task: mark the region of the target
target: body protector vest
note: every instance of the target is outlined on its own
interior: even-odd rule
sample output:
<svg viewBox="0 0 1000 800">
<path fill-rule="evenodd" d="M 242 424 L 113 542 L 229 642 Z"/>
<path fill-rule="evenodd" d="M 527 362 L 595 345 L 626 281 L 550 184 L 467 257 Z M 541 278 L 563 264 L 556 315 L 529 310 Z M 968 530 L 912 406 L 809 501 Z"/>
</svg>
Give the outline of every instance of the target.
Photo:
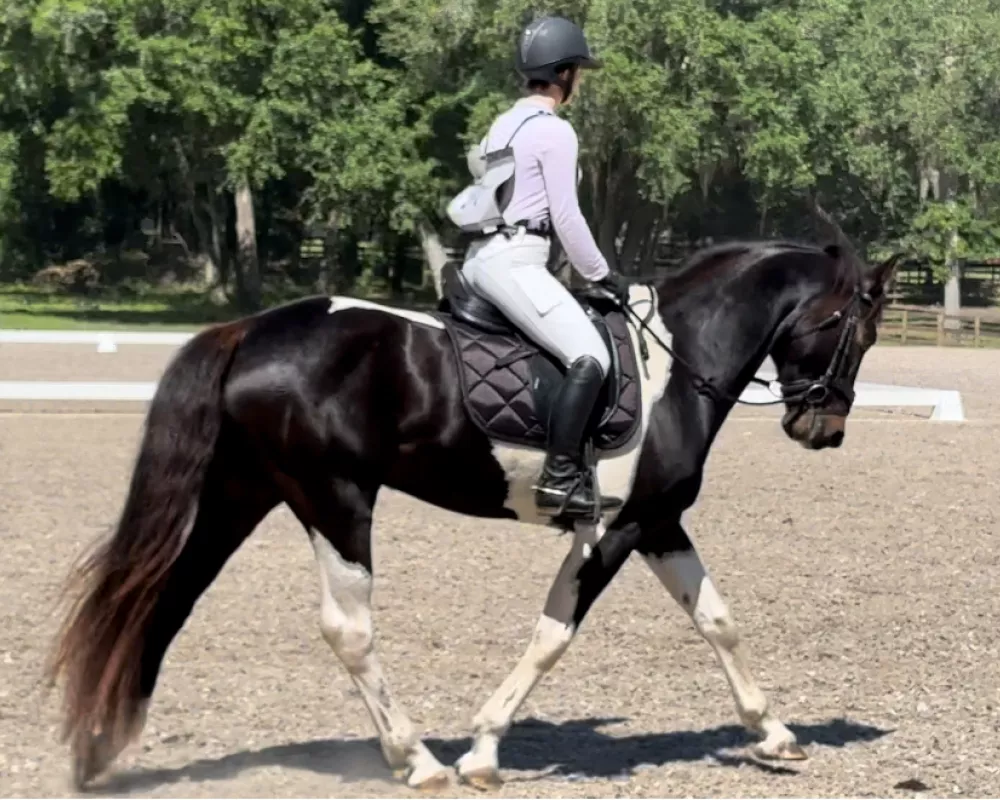
<svg viewBox="0 0 1000 800">
<path fill-rule="evenodd" d="M 540 110 L 521 121 L 503 148 L 483 153 L 474 148 L 467 156 L 467 165 L 476 180 L 454 197 L 447 207 L 447 215 L 463 232 L 490 234 L 511 223 L 504 215 L 513 195 L 515 168 L 514 152 L 511 144 L 514 138 L 524 125 L 533 119 L 552 112 Z"/>
</svg>

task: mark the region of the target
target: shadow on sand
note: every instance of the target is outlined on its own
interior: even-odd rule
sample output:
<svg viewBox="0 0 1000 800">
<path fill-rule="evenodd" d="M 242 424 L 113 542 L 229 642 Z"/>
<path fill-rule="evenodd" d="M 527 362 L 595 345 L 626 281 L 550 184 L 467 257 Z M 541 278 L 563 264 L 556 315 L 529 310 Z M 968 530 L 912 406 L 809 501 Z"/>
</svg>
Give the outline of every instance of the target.
<svg viewBox="0 0 1000 800">
<path fill-rule="evenodd" d="M 501 770 L 510 780 L 518 780 L 509 771 L 535 773 L 529 780 L 541 776 L 565 780 L 610 779 L 626 780 L 641 768 L 707 759 L 713 764 L 729 767 L 747 764 L 775 775 L 795 776 L 794 762 L 762 763 L 743 753 L 722 752 L 744 747 L 751 741 L 744 729 L 734 724 L 701 731 L 686 731 L 613 736 L 598 729 L 625 721 L 620 718 L 592 718 L 555 723 L 526 718 L 513 726 L 500 745 Z M 393 780 L 376 739 L 337 740 L 333 739 L 286 744 L 255 750 L 244 750 L 216 758 L 198 760 L 174 769 L 139 769 L 113 774 L 97 791 L 104 795 L 143 791 L 184 780 L 196 782 L 224 780 L 256 768 L 277 766 L 334 776 L 343 781 L 372 780 Z M 892 731 L 840 718 L 812 725 L 789 725 L 802 745 L 837 747 L 878 740 Z M 424 742 L 445 765 L 451 764 L 470 747 L 470 739 L 428 739 Z"/>
</svg>

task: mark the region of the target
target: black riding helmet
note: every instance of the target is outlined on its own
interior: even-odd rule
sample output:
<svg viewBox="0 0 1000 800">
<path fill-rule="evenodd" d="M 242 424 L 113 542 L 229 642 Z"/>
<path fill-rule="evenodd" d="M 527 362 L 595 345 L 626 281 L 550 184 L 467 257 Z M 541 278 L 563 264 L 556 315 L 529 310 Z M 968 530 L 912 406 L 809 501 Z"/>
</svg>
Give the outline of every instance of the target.
<svg viewBox="0 0 1000 800">
<path fill-rule="evenodd" d="M 515 60 L 517 71 L 528 81 L 535 80 L 557 85 L 563 90 L 564 98 L 568 100 L 571 87 L 567 81 L 559 77 L 558 71 L 573 65 L 586 69 L 596 69 L 602 66 L 600 61 L 593 57 L 583 31 L 574 23 L 562 17 L 543 17 L 530 23 L 521 34 L 516 51 Z"/>
</svg>

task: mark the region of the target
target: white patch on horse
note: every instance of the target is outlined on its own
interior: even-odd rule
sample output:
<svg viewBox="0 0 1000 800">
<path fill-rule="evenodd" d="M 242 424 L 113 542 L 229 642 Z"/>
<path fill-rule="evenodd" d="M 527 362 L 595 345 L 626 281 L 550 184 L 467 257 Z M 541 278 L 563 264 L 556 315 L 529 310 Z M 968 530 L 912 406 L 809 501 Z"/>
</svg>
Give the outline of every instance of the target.
<svg viewBox="0 0 1000 800">
<path fill-rule="evenodd" d="M 472 747 L 456 764 L 461 777 L 467 780 L 484 780 L 488 782 L 497 778 L 498 766 L 498 747 L 501 736 L 507 731 L 517 711 L 543 676 L 552 669 L 569 646 L 576 632 L 571 620 L 577 600 L 576 587 L 578 571 L 586 559 L 585 552 L 593 549 L 604 533 L 604 526 L 576 523 L 573 544 L 554 580 L 549 592 L 545 609 L 538 619 L 532 639 L 518 663 L 494 692 L 473 719 L 474 739 Z"/>
<path fill-rule="evenodd" d="M 390 767 L 407 771 L 409 786 L 438 782 L 447 775 L 447 771 L 419 739 L 409 718 L 393 698 L 374 649 L 374 633 L 371 610 L 372 576 L 362 565 L 346 562 L 325 537 L 314 532 L 311 537 L 319 569 L 321 589 L 321 630 L 324 637 L 343 664 L 360 692 L 378 732 L 383 752 Z"/>
<path fill-rule="evenodd" d="M 643 442 L 647 431 L 651 410 L 664 394 L 670 375 L 673 360 L 652 337 L 642 331 L 650 358 L 643 364 L 639 338 L 634 327 L 630 323 L 629 332 L 636 357 L 641 400 L 640 421 L 633 436 L 618 450 L 600 453 L 597 471 L 600 490 L 603 494 L 627 499 L 633 486 Z M 544 451 L 495 442 L 493 446 L 493 454 L 503 469 L 508 483 L 508 497 L 505 507 L 515 512 L 519 521 L 531 524 L 548 525 L 551 521 L 550 517 L 538 513 L 534 498 L 534 486 L 538 481 L 544 461 Z M 673 338 L 658 313 L 657 293 L 652 287 L 632 286 L 630 290 L 630 303 L 640 319 L 646 316 L 648 304 L 652 307 L 653 313 L 647 324 L 653 334 L 669 347 Z"/>
<path fill-rule="evenodd" d="M 555 664 L 571 643 L 575 632 L 573 627 L 543 615 L 538 620 L 531 642 L 519 662 L 473 719 L 474 741 L 471 749 L 456 761 L 457 772 L 467 781 L 478 778 L 495 779 L 498 767 L 498 748 L 500 739 L 509 727 L 516 712 L 534 687 Z"/>
<path fill-rule="evenodd" d="M 359 308 L 379 311 L 397 316 L 413 322 L 444 331 L 444 324 L 437 318 L 429 314 L 382 304 L 360 299 L 340 296 L 332 296 L 328 312 L 330 314 L 354 308 Z"/>
<path fill-rule="evenodd" d="M 768 701 L 751 673 L 738 630 L 727 606 L 704 567 L 697 553 L 693 550 L 685 552 L 645 557 L 647 564 L 675 600 L 690 616 L 697 630 L 713 649 L 729 683 L 739 716 L 746 727 L 762 736 L 763 740 L 754 747 L 761 756 L 772 758 L 799 757 L 800 750 L 794 735 L 770 710 Z"/>
<path fill-rule="evenodd" d="M 550 523 L 550 518 L 538 513 L 534 497 L 534 487 L 539 478 L 545 456 L 544 452 L 535 448 L 521 447 L 505 444 L 493 443 L 492 453 L 503 469 L 508 485 L 508 493 L 505 508 L 513 511 L 521 522 L 544 525 Z"/>
</svg>

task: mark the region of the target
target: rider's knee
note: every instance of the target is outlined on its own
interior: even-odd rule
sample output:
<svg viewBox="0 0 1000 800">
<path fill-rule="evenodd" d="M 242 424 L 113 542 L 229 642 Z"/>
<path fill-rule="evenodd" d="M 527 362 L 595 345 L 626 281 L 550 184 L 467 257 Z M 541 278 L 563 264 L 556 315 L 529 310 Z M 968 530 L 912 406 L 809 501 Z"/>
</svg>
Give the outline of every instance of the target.
<svg viewBox="0 0 1000 800">
<path fill-rule="evenodd" d="M 602 378 L 607 376 L 609 372 L 611 363 L 610 355 L 603 345 L 600 349 L 592 348 L 580 353 L 570 361 L 570 365 L 576 365 L 577 369 L 583 369 L 586 361 L 587 368 L 591 369 L 595 366 L 599 368 Z"/>
<path fill-rule="evenodd" d="M 607 376 L 609 372 L 611 364 L 611 358 L 607 349 L 602 340 L 600 348 L 595 348 L 586 354 L 593 357 L 598 363 L 601 370 L 602 376 Z"/>
</svg>

